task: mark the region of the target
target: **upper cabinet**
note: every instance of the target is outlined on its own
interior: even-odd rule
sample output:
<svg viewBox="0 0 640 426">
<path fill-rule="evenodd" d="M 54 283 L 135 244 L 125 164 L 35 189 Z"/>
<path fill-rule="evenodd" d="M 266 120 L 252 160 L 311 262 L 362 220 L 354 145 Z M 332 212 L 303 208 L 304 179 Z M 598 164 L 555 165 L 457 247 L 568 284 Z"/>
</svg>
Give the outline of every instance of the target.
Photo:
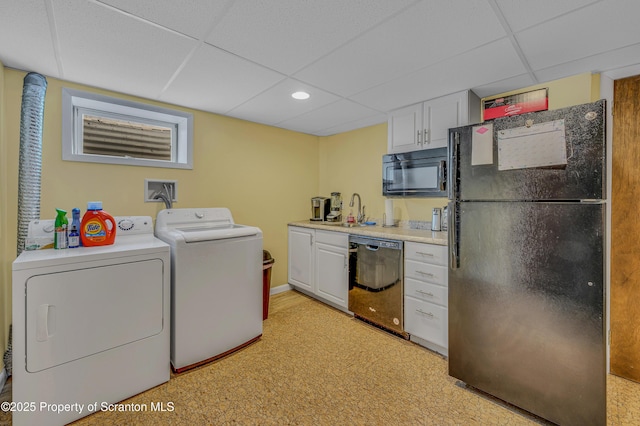
<svg viewBox="0 0 640 426">
<path fill-rule="evenodd" d="M 388 153 L 397 153 L 431 148 L 446 147 L 448 138 L 448 129 L 473 123 L 480 122 L 480 99 L 470 89 L 395 110 L 390 112 L 388 118 Z"/>
</svg>

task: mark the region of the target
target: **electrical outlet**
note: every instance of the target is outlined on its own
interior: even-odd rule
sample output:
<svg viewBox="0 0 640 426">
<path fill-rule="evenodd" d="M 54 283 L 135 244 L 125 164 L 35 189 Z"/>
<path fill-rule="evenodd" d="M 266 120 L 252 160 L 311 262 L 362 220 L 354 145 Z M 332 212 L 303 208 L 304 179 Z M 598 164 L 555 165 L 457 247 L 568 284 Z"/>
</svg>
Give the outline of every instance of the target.
<svg viewBox="0 0 640 426">
<path fill-rule="evenodd" d="M 159 194 L 163 194 L 170 197 L 172 202 L 177 202 L 177 181 L 173 180 L 165 180 L 145 179 L 144 188 L 144 202 L 163 202 L 163 200 L 159 198 L 154 198 Z"/>
</svg>

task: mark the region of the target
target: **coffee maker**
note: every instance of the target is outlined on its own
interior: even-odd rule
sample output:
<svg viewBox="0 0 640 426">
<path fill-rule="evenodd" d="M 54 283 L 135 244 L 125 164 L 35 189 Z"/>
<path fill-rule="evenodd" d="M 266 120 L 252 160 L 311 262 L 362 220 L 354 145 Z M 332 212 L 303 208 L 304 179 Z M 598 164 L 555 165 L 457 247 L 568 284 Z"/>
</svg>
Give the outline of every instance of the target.
<svg viewBox="0 0 640 426">
<path fill-rule="evenodd" d="M 323 197 L 318 196 L 311 199 L 312 209 L 312 214 L 311 221 L 325 221 L 328 214 L 329 214 L 330 210 L 329 198 Z"/>
<path fill-rule="evenodd" d="M 340 222 L 342 219 L 341 213 L 342 205 L 341 192 L 331 192 L 331 198 L 330 213 L 326 216 L 326 221 L 331 222 Z"/>
</svg>

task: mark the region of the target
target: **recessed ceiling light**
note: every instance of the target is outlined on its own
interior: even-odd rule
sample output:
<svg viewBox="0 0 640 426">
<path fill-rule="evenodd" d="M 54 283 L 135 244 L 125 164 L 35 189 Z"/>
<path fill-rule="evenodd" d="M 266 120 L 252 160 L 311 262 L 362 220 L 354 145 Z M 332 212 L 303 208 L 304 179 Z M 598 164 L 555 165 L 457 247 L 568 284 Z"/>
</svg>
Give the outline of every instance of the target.
<svg viewBox="0 0 640 426">
<path fill-rule="evenodd" d="M 294 99 L 301 100 L 305 100 L 309 98 L 310 96 L 310 94 L 306 92 L 302 91 L 297 91 L 291 95 Z"/>
</svg>

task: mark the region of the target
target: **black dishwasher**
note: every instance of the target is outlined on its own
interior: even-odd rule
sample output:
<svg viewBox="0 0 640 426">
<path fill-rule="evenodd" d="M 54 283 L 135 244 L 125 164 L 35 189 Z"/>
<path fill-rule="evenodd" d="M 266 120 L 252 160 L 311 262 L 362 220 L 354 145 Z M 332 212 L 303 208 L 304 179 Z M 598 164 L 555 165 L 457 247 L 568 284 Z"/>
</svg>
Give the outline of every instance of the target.
<svg viewBox="0 0 640 426">
<path fill-rule="evenodd" d="M 403 242 L 355 235 L 350 235 L 349 239 L 350 247 L 349 290 L 348 308 L 358 318 L 406 338 L 408 334 L 403 329 Z"/>
</svg>

